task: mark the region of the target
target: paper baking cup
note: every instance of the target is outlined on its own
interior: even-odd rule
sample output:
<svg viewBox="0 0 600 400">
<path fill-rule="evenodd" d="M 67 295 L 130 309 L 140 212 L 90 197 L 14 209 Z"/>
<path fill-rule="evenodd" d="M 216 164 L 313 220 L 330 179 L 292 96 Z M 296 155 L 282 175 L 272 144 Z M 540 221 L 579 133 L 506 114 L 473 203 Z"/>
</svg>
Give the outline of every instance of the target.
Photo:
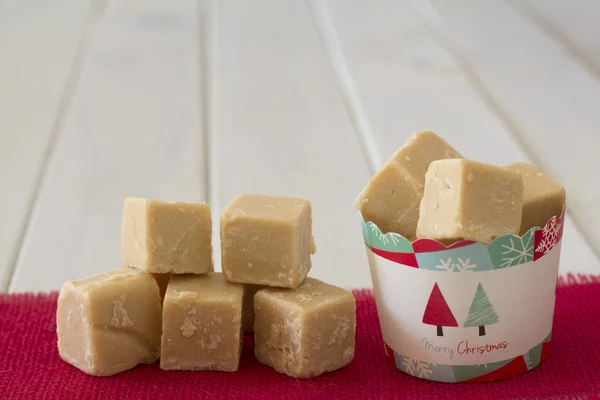
<svg viewBox="0 0 600 400">
<path fill-rule="evenodd" d="M 552 217 L 543 228 L 533 228 L 522 236 L 508 234 L 497 238 L 490 244 L 468 241 L 459 242 L 447 247 L 432 239 L 419 239 L 413 242 L 396 233 L 383 234 L 375 224 L 363 220 L 362 225 L 387 360 L 399 370 L 416 377 L 439 382 L 480 382 L 497 380 L 521 374 L 538 366 L 549 354 L 561 246 L 565 212 L 564 207 L 561 215 Z"/>
</svg>

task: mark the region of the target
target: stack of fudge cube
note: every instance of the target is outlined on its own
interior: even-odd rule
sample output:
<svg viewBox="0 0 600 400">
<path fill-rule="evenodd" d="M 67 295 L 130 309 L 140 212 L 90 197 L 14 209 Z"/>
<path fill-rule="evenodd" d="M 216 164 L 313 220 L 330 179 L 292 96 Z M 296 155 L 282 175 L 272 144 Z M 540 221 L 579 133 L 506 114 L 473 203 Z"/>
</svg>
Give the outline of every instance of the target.
<svg viewBox="0 0 600 400">
<path fill-rule="evenodd" d="M 211 209 L 208 204 L 135 199 L 125 199 L 122 223 L 121 250 L 122 268 L 76 281 L 67 281 L 60 292 L 57 313 L 58 349 L 62 359 L 90 375 L 109 376 L 143 364 L 155 363 L 159 358 L 162 370 L 201 370 L 238 371 L 244 333 L 254 333 L 256 359 L 277 371 L 298 378 L 314 377 L 346 366 L 353 359 L 355 331 L 355 298 L 350 292 L 307 276 L 311 268 L 311 256 L 316 250 L 312 232 L 311 204 L 307 200 L 258 195 L 239 195 L 227 206 L 221 217 L 221 257 L 223 273 L 213 273 Z"/>
<path fill-rule="evenodd" d="M 525 234 L 528 230 L 538 227 L 543 228 L 550 218 L 562 214 L 566 196 L 564 188 L 533 166 L 526 163 L 516 163 L 505 166 L 497 166 L 464 158 L 444 140 L 429 130 L 413 134 L 401 148 L 396 151 L 368 183 L 357 198 L 355 204 L 365 221 L 370 221 L 377 225 L 383 233 L 396 232 L 411 241 L 420 238 L 431 238 L 448 245 L 461 240 L 470 240 L 487 243 L 504 234 Z"/>
</svg>

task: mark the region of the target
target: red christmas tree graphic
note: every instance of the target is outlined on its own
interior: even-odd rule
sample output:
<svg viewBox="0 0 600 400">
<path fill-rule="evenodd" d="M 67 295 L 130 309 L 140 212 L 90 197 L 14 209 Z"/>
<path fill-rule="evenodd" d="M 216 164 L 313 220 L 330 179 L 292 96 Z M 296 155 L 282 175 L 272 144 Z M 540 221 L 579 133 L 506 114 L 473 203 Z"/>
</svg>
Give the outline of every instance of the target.
<svg viewBox="0 0 600 400">
<path fill-rule="evenodd" d="M 437 326 L 437 336 L 443 336 L 443 326 L 452 327 L 458 327 L 457 321 L 445 300 L 436 282 L 431 293 L 424 313 L 422 322 L 425 324 Z"/>
</svg>

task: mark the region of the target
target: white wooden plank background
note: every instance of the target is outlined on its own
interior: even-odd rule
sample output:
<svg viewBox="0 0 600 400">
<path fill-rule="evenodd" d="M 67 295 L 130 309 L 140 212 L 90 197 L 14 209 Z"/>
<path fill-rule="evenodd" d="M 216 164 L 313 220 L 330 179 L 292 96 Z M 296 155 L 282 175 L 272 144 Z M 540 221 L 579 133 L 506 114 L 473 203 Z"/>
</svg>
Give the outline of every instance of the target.
<svg viewBox="0 0 600 400">
<path fill-rule="evenodd" d="M 546 35 L 523 16 L 501 0 L 482 2 L 474 0 L 461 0 L 450 3 L 442 0 L 433 0 L 432 4 L 440 17 L 445 34 L 463 55 L 498 107 L 506 112 L 518 131 L 513 132 L 520 137 L 522 145 L 540 167 L 556 179 L 563 183 L 568 193 L 569 210 L 594 248 L 600 248 L 600 209 L 597 205 L 600 194 L 596 184 L 583 184 L 592 167 L 598 167 L 597 150 L 600 146 L 600 136 L 597 132 L 600 121 L 598 106 L 600 102 L 600 81 L 572 57 L 566 49 Z M 599 180 L 590 173 L 589 177 L 594 183 Z"/>
<path fill-rule="evenodd" d="M 55 290 L 66 280 L 118 266 L 121 205 L 125 196 L 211 201 L 215 218 L 235 193 L 256 192 L 304 197 L 313 201 L 315 234 L 318 245 L 312 275 L 349 288 L 371 286 L 353 199 L 372 173 L 414 130 L 434 129 L 468 157 L 500 164 L 529 159 L 567 186 L 571 220 L 566 227 L 561 272 L 600 273 L 600 192 L 596 171 L 600 166 L 597 159 L 600 93 L 598 2 L 578 0 L 573 8 L 560 1 L 421 1 L 263 0 L 252 2 L 201 0 L 152 1 L 136 0 L 39 0 L 5 1 L 0 1 L 0 185 L 8 190 L 0 191 L 0 291 Z"/>
<path fill-rule="evenodd" d="M 216 1 L 216 62 L 214 66 L 214 90 L 213 135 L 215 146 L 212 152 L 216 157 L 212 166 L 217 172 L 212 186 L 215 193 L 213 201 L 221 209 L 238 193 L 260 193 L 307 198 L 312 202 L 314 233 L 318 250 L 313 259 L 312 276 L 349 287 L 366 286 L 370 283 L 359 219 L 353 205 L 353 199 L 371 175 L 354 133 L 350 118 L 344 107 L 334 74 L 313 25 L 307 5 L 299 1 L 260 0 L 251 2 Z"/>
<path fill-rule="evenodd" d="M 61 287 L 62 281 L 120 267 L 120 219 L 124 197 L 143 197 L 197 201 L 204 201 L 203 183 L 202 138 L 200 134 L 200 60 L 198 10 L 196 2 L 190 0 L 162 1 L 136 0 L 110 3 L 95 30 L 84 72 L 60 134 L 34 209 L 10 291 L 39 290 Z"/>
<path fill-rule="evenodd" d="M 335 45 L 340 47 L 342 57 L 352 77 L 364 110 L 364 117 L 368 118 L 369 134 L 374 137 L 378 160 L 385 160 L 406 138 L 398 132 L 411 132 L 426 128 L 440 133 L 466 157 L 501 165 L 519 161 L 533 162 L 511 135 L 503 121 L 480 97 L 461 71 L 461 66 L 444 47 L 437 42 L 425 23 L 409 3 L 387 0 L 379 2 L 380 7 L 374 7 L 366 2 L 358 2 L 352 7 L 348 7 L 346 0 L 329 0 L 326 7 L 317 1 L 313 2 L 315 12 L 321 16 L 322 25 L 331 24 L 337 34 Z M 564 257 L 563 270 L 590 272 L 600 269 L 600 265 L 571 221 L 565 224 L 566 233 L 562 250 Z M 323 29 L 332 36 L 334 31 Z M 378 29 L 371 29 L 376 22 Z M 365 24 L 365 15 L 370 17 Z"/>
<path fill-rule="evenodd" d="M 85 40 L 86 23 L 91 23 L 90 13 L 91 0 L 64 1 L 54 4 L 32 0 L 15 2 L 3 2 L 0 14 L 0 183 L 0 198 L 0 290 L 6 289 L 10 280 L 13 266 L 20 250 L 22 236 L 28 220 L 39 179 L 46 162 L 48 149 L 55 133 L 57 120 L 62 112 L 78 72 L 76 67 L 78 50 Z"/>
<path fill-rule="evenodd" d="M 547 34 L 567 48 L 573 56 L 598 76 L 600 76 L 600 42 L 598 38 L 600 34 L 600 3 L 596 0 L 576 0 L 568 2 L 539 0 L 516 1 L 511 0 L 509 4 L 522 13 Z"/>
</svg>

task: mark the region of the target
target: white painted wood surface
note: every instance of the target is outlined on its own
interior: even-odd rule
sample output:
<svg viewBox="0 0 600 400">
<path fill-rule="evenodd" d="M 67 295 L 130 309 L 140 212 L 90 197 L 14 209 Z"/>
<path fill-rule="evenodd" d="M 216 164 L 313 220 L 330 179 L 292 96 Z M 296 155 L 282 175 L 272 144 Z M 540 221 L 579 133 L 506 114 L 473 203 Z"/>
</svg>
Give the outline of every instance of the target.
<svg viewBox="0 0 600 400">
<path fill-rule="evenodd" d="M 506 113 L 513 125 L 513 134 L 518 135 L 524 149 L 542 169 L 564 185 L 568 193 L 569 211 L 594 248 L 600 248 L 600 215 L 598 178 L 594 172 L 600 165 L 598 159 L 600 115 L 598 108 L 600 101 L 600 81 L 569 54 L 564 47 L 547 36 L 527 19 L 501 0 L 482 2 L 474 0 L 463 0 L 452 2 L 432 0 L 433 8 L 441 20 L 439 28 L 463 56 L 474 74 L 479 78 L 482 87 L 494 101 L 496 107 Z"/>
<path fill-rule="evenodd" d="M 95 29 L 83 74 L 59 137 L 35 206 L 11 286 L 10 291 L 41 290 L 60 287 L 65 280 L 120 267 L 120 220 L 124 197 L 143 197 L 197 201 L 204 201 L 201 122 L 200 117 L 200 68 L 199 27 L 197 2 L 191 0 L 163 1 L 136 0 L 110 3 Z"/>
<path fill-rule="evenodd" d="M 518 1 L 512 0 L 508 3 L 522 13 L 547 34 L 566 48 L 574 58 L 580 61 L 596 75 L 600 76 L 600 35 L 600 3 L 596 0 L 575 0 L 567 2 L 563 1 L 531 0 Z"/>
<path fill-rule="evenodd" d="M 0 10 L 0 188 L 0 286 L 0 290 L 6 289 L 11 277 L 13 267 L 21 247 L 21 239 L 31 211 L 31 205 L 38 191 L 37 185 L 46 163 L 47 153 L 59 119 L 70 92 L 69 77 L 77 73 L 76 63 L 78 50 L 85 37 L 85 24 L 90 22 L 91 0 L 74 0 L 54 3 L 25 0 L 24 1 L 2 2 Z"/>
<path fill-rule="evenodd" d="M 438 43 L 418 13 L 410 4 L 391 0 L 380 1 L 377 8 L 366 2 L 359 2 L 349 8 L 346 0 L 329 0 L 326 7 L 316 0 L 313 4 L 315 12 L 320 15 L 323 29 L 330 23 L 337 34 L 331 45 L 340 47 L 339 56 L 347 67 L 364 111 L 361 115 L 367 119 L 368 133 L 377 145 L 377 160 L 386 160 L 407 137 L 400 132 L 411 132 L 426 128 L 440 133 L 466 157 L 501 165 L 519 161 L 533 162 L 514 139 L 500 116 L 478 94 L 461 70 L 461 66 L 443 46 Z M 600 264 L 584 242 L 583 238 L 569 219 L 565 226 L 566 231 L 562 252 L 564 259 L 562 271 L 591 272 L 600 270 Z M 332 30 L 321 29 L 334 37 Z M 363 23 L 367 14 L 369 23 Z M 378 29 L 371 29 L 376 22 Z"/>
<path fill-rule="evenodd" d="M 263 0 L 246 3 L 232 0 L 88 0 L 82 1 L 0 0 L 0 185 L 7 190 L 0 191 L 0 291 L 57 290 L 64 280 L 119 266 L 119 235 L 122 200 L 127 196 L 210 201 L 216 218 L 230 199 L 242 191 L 306 197 L 313 202 L 314 231 L 318 247 L 311 275 L 348 287 L 371 286 L 353 199 L 375 169 L 415 130 L 435 129 L 466 156 L 499 164 L 529 159 L 567 186 L 571 220 L 566 227 L 561 272 L 600 273 L 600 213 L 597 152 L 600 145 L 598 105 L 600 101 L 598 4 L 590 0 L 577 0 L 572 8 L 559 1 L 423 1 Z"/>
<path fill-rule="evenodd" d="M 215 146 L 210 153 L 216 157 L 211 166 L 216 172 L 212 185 L 213 203 L 221 209 L 238 193 L 259 193 L 306 198 L 312 202 L 314 234 L 318 250 L 313 259 L 312 276 L 349 287 L 371 286 L 359 220 L 353 204 L 354 198 L 369 178 L 370 174 L 336 83 L 335 76 L 323 49 L 306 4 L 298 1 L 261 0 L 250 2 L 216 1 L 216 61 L 213 68 L 214 99 L 212 141 Z"/>
</svg>

